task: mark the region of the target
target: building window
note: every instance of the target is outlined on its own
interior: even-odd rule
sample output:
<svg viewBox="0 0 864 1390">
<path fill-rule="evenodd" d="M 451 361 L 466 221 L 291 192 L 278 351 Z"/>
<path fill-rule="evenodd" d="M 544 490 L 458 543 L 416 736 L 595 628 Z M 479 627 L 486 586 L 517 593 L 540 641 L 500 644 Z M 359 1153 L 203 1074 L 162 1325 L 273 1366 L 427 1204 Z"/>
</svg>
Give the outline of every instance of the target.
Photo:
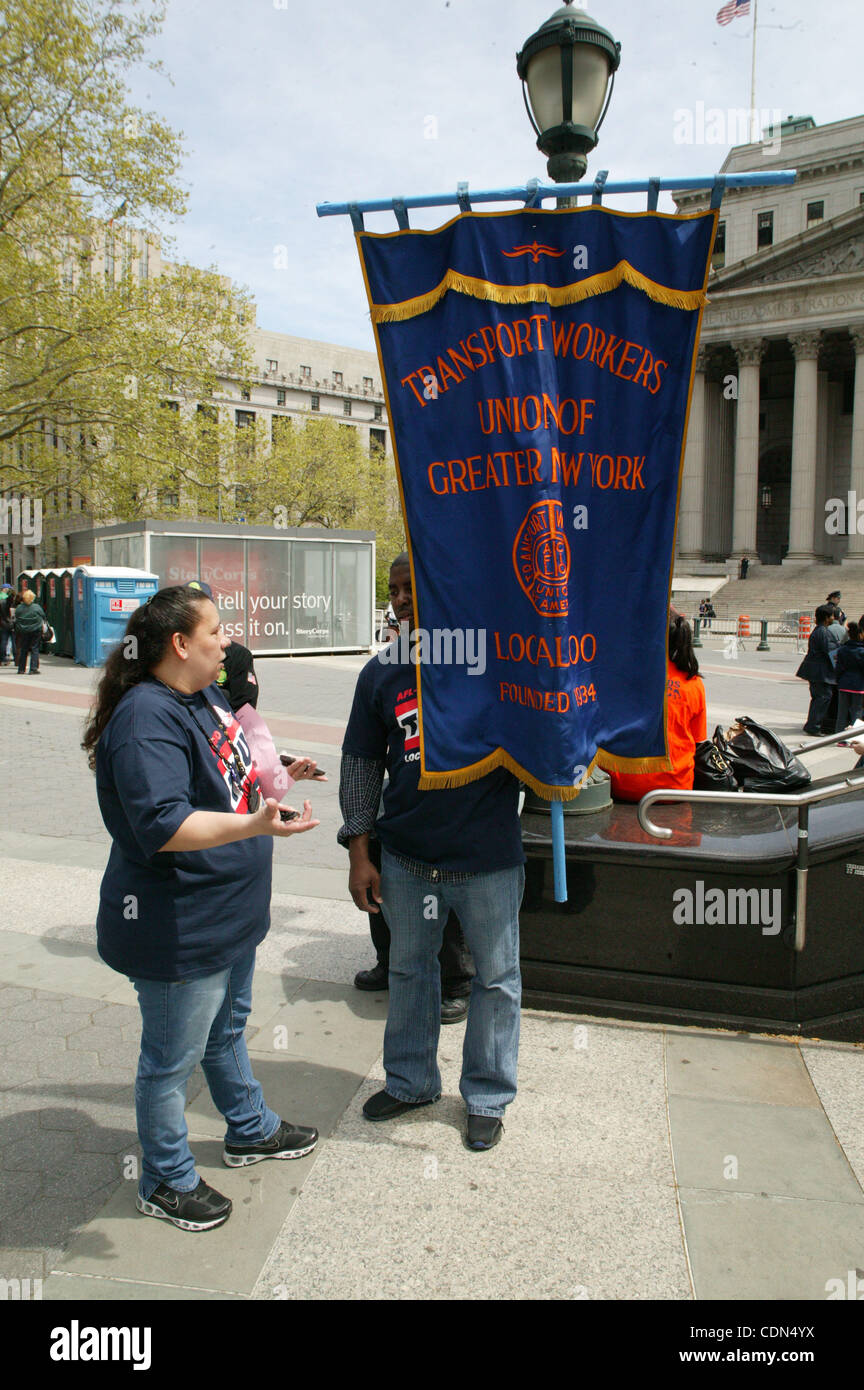
<svg viewBox="0 0 864 1390">
<path fill-rule="evenodd" d="M 363 380 L 364 385 L 364 389 L 370 392 L 374 390 L 374 384 L 373 379 L 368 377 L 364 377 Z"/>
<path fill-rule="evenodd" d="M 179 402 L 170 400 L 162 400 L 160 403 L 161 408 L 177 412 L 179 412 Z"/>
<path fill-rule="evenodd" d="M 343 382 L 343 372 L 333 371 L 333 378 L 335 385 L 342 386 Z"/>
<path fill-rule="evenodd" d="M 197 414 L 204 419 L 212 423 L 218 423 L 219 417 L 218 407 L 207 404 L 197 404 Z"/>
<path fill-rule="evenodd" d="M 277 401 L 277 406 L 284 406 L 286 402 L 286 393 L 285 389 L 279 388 L 276 393 Z"/>
<path fill-rule="evenodd" d="M 859 204 L 864 206 L 864 189 L 859 194 Z"/>
<path fill-rule="evenodd" d="M 726 225 L 726 221 L 718 221 L 712 257 L 712 267 L 719 269 L 725 264 L 725 255 Z"/>
<path fill-rule="evenodd" d="M 757 249 L 773 246 L 774 215 L 773 211 L 757 213 Z"/>
<path fill-rule="evenodd" d="M 287 434 L 292 428 L 293 424 L 291 416 L 273 415 L 271 419 L 271 441 L 276 442 L 278 436 Z"/>
<path fill-rule="evenodd" d="M 267 371 L 274 373 L 278 371 L 278 361 L 273 359 L 267 359 Z"/>
<path fill-rule="evenodd" d="M 374 405 L 374 420 L 379 421 L 383 419 L 383 407 L 379 404 Z"/>
<path fill-rule="evenodd" d="M 179 507 L 180 501 L 179 492 L 163 489 L 159 489 L 157 493 L 159 506 L 166 509 Z"/>
<path fill-rule="evenodd" d="M 310 401 L 310 408 L 312 412 L 320 412 L 320 396 L 316 394 L 312 394 Z"/>
<path fill-rule="evenodd" d="M 806 210 L 806 219 L 808 228 L 813 223 L 818 222 L 824 219 L 824 200 L 808 202 Z"/>
<path fill-rule="evenodd" d="M 381 453 L 386 453 L 386 432 L 383 430 L 370 429 L 370 454 Z"/>
<path fill-rule="evenodd" d="M 345 416 L 351 416 L 352 412 L 352 403 L 350 399 L 344 399 L 343 402 L 343 412 Z"/>
<path fill-rule="evenodd" d="M 236 429 L 253 428 L 256 417 L 255 412 L 236 410 L 235 413 Z"/>
<path fill-rule="evenodd" d="M 247 402 L 251 400 L 251 392 L 249 388 L 241 388 L 241 399 Z"/>
<path fill-rule="evenodd" d="M 305 379 L 311 378 L 311 367 L 307 365 L 301 365 L 300 368 L 301 377 Z"/>
</svg>

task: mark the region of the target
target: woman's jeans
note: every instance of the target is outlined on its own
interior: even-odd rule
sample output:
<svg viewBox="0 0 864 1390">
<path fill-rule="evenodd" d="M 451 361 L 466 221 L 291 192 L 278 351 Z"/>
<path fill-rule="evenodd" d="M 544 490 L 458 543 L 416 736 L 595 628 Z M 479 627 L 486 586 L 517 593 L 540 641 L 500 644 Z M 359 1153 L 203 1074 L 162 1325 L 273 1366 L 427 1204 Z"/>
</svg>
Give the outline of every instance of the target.
<svg viewBox="0 0 864 1390">
<path fill-rule="evenodd" d="M 281 1119 L 265 1105 L 261 1086 L 253 1077 L 245 1041 L 245 1025 L 250 1011 L 255 955 L 254 948 L 229 968 L 197 979 L 168 982 L 134 979 L 143 1021 L 141 1049 L 135 1092 L 137 1123 L 143 1158 L 139 1195 L 147 1200 L 161 1182 L 184 1193 L 199 1185 L 184 1115 L 187 1081 L 200 1060 L 214 1104 L 227 1121 L 226 1142 L 257 1143 L 273 1137 Z"/>
<path fill-rule="evenodd" d="M 521 993 L 518 916 L 524 885 L 524 869 L 521 865 L 491 873 L 473 874 L 460 883 L 447 883 L 408 871 L 385 850 L 382 858 L 381 902 L 390 925 L 389 1006 L 384 1041 L 384 1060 L 387 1094 L 408 1103 L 437 1099 L 442 1090 L 437 1059 L 441 1004 L 441 981 L 438 960 L 444 923 L 450 911 L 456 911 L 475 964 L 464 1042 L 460 1089 L 469 1113 L 500 1118 L 516 1093 Z"/>
</svg>

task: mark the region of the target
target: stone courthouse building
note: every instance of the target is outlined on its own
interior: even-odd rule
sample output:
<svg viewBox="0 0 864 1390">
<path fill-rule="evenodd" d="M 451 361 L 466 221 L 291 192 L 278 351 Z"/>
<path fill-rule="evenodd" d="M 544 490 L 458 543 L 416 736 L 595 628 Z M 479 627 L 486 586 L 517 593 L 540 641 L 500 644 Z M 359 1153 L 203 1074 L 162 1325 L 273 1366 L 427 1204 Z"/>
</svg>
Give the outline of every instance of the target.
<svg viewBox="0 0 864 1390">
<path fill-rule="evenodd" d="M 792 168 L 799 174 L 793 186 L 726 192 L 722 203 L 692 399 L 680 503 L 677 567 L 749 557 L 752 563 L 802 565 L 823 561 L 864 566 L 864 116 L 817 127 L 810 117 L 790 118 L 763 142 L 734 147 L 721 168 L 724 173 Z M 706 208 L 706 194 L 679 194 L 674 198 L 681 213 Z M 860 501 L 860 535 L 856 527 L 855 501 Z"/>
</svg>

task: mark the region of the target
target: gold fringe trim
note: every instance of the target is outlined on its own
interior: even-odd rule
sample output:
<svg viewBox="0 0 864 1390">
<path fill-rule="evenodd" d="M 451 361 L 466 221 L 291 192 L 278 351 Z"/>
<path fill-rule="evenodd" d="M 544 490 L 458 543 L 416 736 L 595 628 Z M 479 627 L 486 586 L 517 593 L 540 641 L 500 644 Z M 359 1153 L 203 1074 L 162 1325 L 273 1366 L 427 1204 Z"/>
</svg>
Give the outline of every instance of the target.
<svg viewBox="0 0 864 1390">
<path fill-rule="evenodd" d="M 626 758 L 612 755 L 602 751 L 597 754 L 597 762 L 604 770 L 635 774 L 650 774 L 672 770 L 672 762 L 666 757 L 661 755 L 644 758 Z"/>
<path fill-rule="evenodd" d="M 690 311 L 702 308 L 706 300 L 705 290 L 680 290 L 661 285 L 641 273 L 626 260 L 622 260 L 612 269 L 567 286 L 553 287 L 540 282 L 514 286 L 501 285 L 448 270 L 439 285 L 425 295 L 393 304 L 371 305 L 372 323 L 385 323 L 403 321 L 428 312 L 451 290 L 477 299 L 509 304 L 548 303 L 554 307 L 572 304 L 616 289 L 625 281 L 655 301 L 675 308 Z"/>
<path fill-rule="evenodd" d="M 577 799 L 582 788 L 546 784 L 539 780 L 503 749 L 500 748 L 477 763 L 447 772 L 427 772 L 421 768 L 419 783 L 420 790 L 440 790 L 456 788 L 470 783 L 503 766 L 525 783 L 540 796 L 551 801 L 568 802 Z M 596 754 L 588 767 L 586 777 L 590 775 L 598 761 L 600 755 Z"/>
</svg>

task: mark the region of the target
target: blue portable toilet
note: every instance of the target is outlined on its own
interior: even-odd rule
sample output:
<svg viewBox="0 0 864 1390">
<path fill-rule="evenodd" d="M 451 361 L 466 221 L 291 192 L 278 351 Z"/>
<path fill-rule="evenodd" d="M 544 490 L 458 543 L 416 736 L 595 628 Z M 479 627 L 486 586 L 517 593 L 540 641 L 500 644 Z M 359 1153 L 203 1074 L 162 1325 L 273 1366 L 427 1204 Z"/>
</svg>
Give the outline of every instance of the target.
<svg viewBox="0 0 864 1390">
<path fill-rule="evenodd" d="M 102 665 L 113 648 L 123 637 L 130 615 L 159 588 L 159 577 L 147 571 L 123 567 L 88 566 L 78 566 L 73 573 L 72 600 L 74 628 L 74 656 L 76 664 L 93 667 Z"/>
</svg>

